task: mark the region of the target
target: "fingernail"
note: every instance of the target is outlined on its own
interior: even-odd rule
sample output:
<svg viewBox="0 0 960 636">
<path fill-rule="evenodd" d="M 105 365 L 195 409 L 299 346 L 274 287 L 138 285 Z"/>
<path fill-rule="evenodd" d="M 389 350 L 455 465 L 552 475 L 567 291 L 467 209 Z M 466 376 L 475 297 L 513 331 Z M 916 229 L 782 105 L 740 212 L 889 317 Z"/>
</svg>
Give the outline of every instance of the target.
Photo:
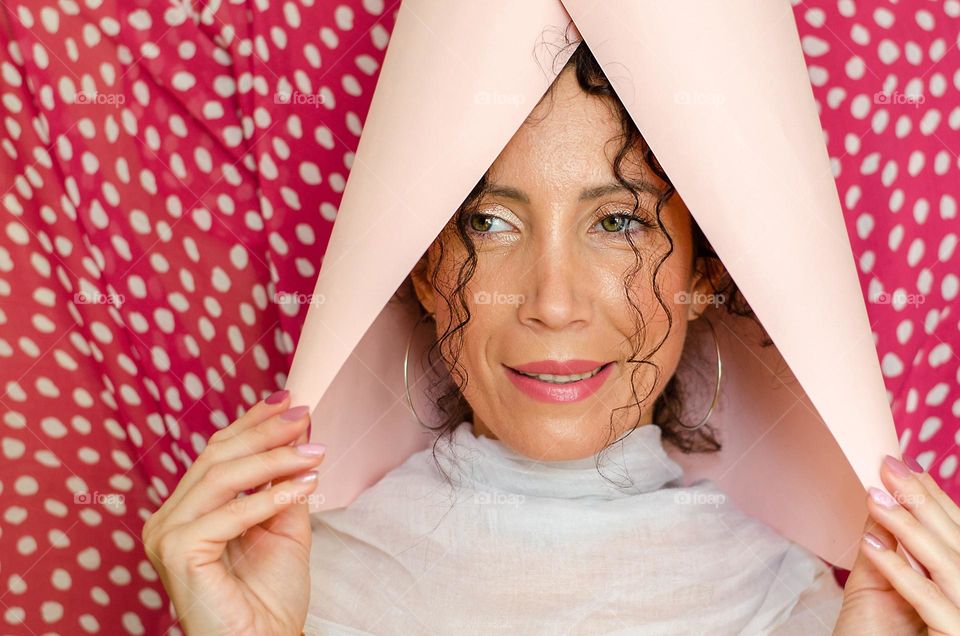
<svg viewBox="0 0 960 636">
<path fill-rule="evenodd" d="M 876 536 L 869 532 L 866 532 L 863 536 L 863 540 L 869 545 L 873 548 L 877 550 L 883 550 L 887 548 Z"/>
<path fill-rule="evenodd" d="M 293 478 L 291 481 L 298 483 L 308 483 L 316 481 L 318 475 L 318 471 L 310 471 Z"/>
<path fill-rule="evenodd" d="M 903 455 L 903 461 L 912 471 L 916 473 L 920 473 L 924 472 L 924 469 L 920 463 L 916 460 L 915 456 L 911 455 Z"/>
<path fill-rule="evenodd" d="M 889 455 L 885 455 L 884 461 L 894 474 L 900 477 L 909 477 L 912 473 L 903 462 Z"/>
<path fill-rule="evenodd" d="M 288 396 L 289 392 L 288 390 L 282 390 L 275 392 L 266 398 L 264 401 L 267 404 L 274 405 L 280 403 Z"/>
<path fill-rule="evenodd" d="M 308 406 L 298 406 L 296 407 L 292 407 L 281 414 L 281 419 L 288 421 L 296 421 L 308 414 L 309 410 Z"/>
<path fill-rule="evenodd" d="M 886 508 L 894 508 L 898 506 L 898 504 L 894 498 L 883 490 L 874 487 L 870 487 L 869 490 L 870 497 L 878 504 Z"/>
<path fill-rule="evenodd" d="M 321 443 L 306 443 L 297 446 L 296 449 L 299 454 L 307 456 L 316 456 L 323 455 L 326 451 L 326 445 Z"/>
</svg>

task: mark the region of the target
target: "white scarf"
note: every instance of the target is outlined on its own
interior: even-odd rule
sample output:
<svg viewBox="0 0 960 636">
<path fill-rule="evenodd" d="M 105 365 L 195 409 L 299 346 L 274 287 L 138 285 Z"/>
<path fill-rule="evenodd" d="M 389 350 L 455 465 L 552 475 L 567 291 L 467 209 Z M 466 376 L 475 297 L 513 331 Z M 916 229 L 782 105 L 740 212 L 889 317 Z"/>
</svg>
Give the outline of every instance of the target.
<svg viewBox="0 0 960 636">
<path fill-rule="evenodd" d="M 602 454 L 601 475 L 593 458 L 541 463 L 515 453 L 498 440 L 475 436 L 469 421 L 455 429 L 451 447 L 441 440 L 435 454 L 456 486 L 452 488 L 438 471 L 430 448 L 414 454 L 345 508 L 313 514 L 312 589 L 305 634 L 805 634 L 831 634 L 843 595 L 827 565 L 813 554 L 737 508 L 709 479 L 681 487 L 682 468 L 664 452 L 658 425 L 642 425 Z M 613 486 L 603 475 L 626 487 Z"/>
</svg>

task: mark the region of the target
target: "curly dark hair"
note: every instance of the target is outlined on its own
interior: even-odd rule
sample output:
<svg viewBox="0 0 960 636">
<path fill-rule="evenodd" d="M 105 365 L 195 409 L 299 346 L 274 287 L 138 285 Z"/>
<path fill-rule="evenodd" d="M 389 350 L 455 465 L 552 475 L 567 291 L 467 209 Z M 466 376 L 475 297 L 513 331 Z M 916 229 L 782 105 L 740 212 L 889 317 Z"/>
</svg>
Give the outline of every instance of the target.
<svg viewBox="0 0 960 636">
<path fill-rule="evenodd" d="M 460 423 L 473 418 L 473 412 L 462 391 L 467 382 L 466 371 L 460 364 L 463 330 L 472 315 L 463 293 L 477 266 L 476 250 L 467 228 L 471 216 L 477 213 L 479 203 L 486 191 L 488 175 L 484 174 L 452 217 L 436 242 L 440 258 L 431 275 L 431 282 L 449 309 L 450 321 L 428 351 L 427 366 L 434 367 L 438 353 L 450 372 L 453 384 L 439 380 L 429 389 L 443 418 L 442 423 L 428 428 L 438 433 L 434 446 L 446 435 L 450 437 Z M 657 190 L 656 221 L 660 231 L 667 237 L 670 248 L 657 262 L 653 277 L 653 292 L 668 318 L 667 334 L 651 351 L 641 356 L 642 336 L 627 362 L 635 363 L 631 376 L 634 403 L 612 410 L 639 407 L 642 400 L 637 396 L 635 376 L 641 365 L 652 365 L 657 378 L 662 371 L 650 360 L 666 339 L 673 324 L 673 317 L 662 297 L 656 279 L 663 262 L 674 252 L 674 243 L 660 217 L 662 207 L 675 192 L 672 183 L 614 91 L 600 65 L 584 42 L 567 38 L 567 45 L 577 47 L 560 72 L 572 68 L 581 89 L 588 94 L 603 99 L 615 114 L 621 125 L 621 144 L 612 166 L 616 180 L 634 194 L 634 213 L 639 206 L 639 190 L 636 183 L 624 177 L 621 166 L 637 152 L 650 169 L 667 185 Z M 708 424 L 692 431 L 678 424 L 683 392 L 680 380 L 675 373 L 653 404 L 653 422 L 661 428 L 663 440 L 672 444 L 684 453 L 715 452 L 722 448 L 715 431 Z M 694 267 L 706 277 L 725 310 L 737 315 L 751 318 L 761 329 L 764 347 L 771 344 L 766 332 L 696 222 L 691 218 Z M 458 238 L 468 255 L 459 265 L 455 285 L 449 296 L 438 286 L 438 277 L 444 257 L 446 240 L 453 235 Z M 630 236 L 626 234 L 636 257 L 635 267 L 625 276 L 626 297 L 634 310 L 638 336 L 645 334 L 645 322 L 633 297 L 632 282 L 642 268 L 642 255 Z M 412 292 L 412 283 L 409 276 L 395 296 L 393 301 L 405 301 Z M 604 451 L 639 426 L 639 421 L 619 438 L 606 445 Z M 612 412 L 610 424 L 610 438 L 615 436 Z M 553 93 L 555 81 L 540 101 Z M 431 319 L 421 306 L 421 319 Z M 640 184 L 649 191 L 653 184 Z M 425 253 L 418 266 L 422 266 L 427 257 Z"/>
</svg>

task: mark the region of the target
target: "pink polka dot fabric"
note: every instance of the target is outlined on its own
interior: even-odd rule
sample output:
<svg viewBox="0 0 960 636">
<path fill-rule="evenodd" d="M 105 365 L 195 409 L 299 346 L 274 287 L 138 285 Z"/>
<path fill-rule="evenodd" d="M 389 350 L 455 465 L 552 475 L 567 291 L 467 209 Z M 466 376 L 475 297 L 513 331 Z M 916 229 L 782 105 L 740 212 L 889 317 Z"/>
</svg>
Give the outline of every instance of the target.
<svg viewBox="0 0 960 636">
<path fill-rule="evenodd" d="M 311 293 L 398 8 L 398 1 L 264 0 L 202 3 L 99 0 L 6 0 L 0 11 L 0 364 L 0 627 L 11 634 L 179 634 L 156 574 L 144 556 L 139 536 L 143 521 L 171 491 L 211 434 L 283 384 L 305 311 L 290 295 Z M 954 497 L 957 493 L 958 351 L 958 291 L 957 218 L 960 112 L 960 2 L 817 2 L 793 4 L 892 405 L 905 450 L 916 454 Z"/>
</svg>

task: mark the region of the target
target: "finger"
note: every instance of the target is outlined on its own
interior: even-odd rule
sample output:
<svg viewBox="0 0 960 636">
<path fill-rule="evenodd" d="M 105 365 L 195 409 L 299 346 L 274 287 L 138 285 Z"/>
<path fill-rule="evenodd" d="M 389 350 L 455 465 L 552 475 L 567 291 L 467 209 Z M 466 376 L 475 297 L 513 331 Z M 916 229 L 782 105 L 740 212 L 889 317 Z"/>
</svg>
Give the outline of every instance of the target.
<svg viewBox="0 0 960 636">
<path fill-rule="evenodd" d="M 928 488 L 906 464 L 888 455 L 884 459 L 881 474 L 881 479 L 900 504 L 912 513 L 918 520 L 947 546 L 956 552 L 960 552 L 960 528 L 931 493 Z"/>
<path fill-rule="evenodd" d="M 942 490 L 936 479 L 928 472 L 924 468 L 913 455 L 903 455 L 903 461 L 915 475 L 918 480 L 923 484 L 927 491 L 940 505 L 958 527 L 960 527 L 960 508 L 954 500 Z"/>
<path fill-rule="evenodd" d="M 281 390 L 275 392 L 258 402 L 229 426 L 218 432 L 218 436 L 225 440 L 259 423 L 272 416 L 282 412 L 289 408 L 290 394 L 289 390 Z"/>
<path fill-rule="evenodd" d="M 300 437 L 309 424 L 309 412 L 307 406 L 295 406 L 272 416 L 257 424 L 229 438 L 209 446 L 205 449 L 206 459 L 211 465 L 245 456 L 253 455 L 277 447 L 290 444 Z"/>
<path fill-rule="evenodd" d="M 960 611 L 954 602 L 947 598 L 937 584 L 914 570 L 901 555 L 890 549 L 890 544 L 878 546 L 872 542 L 870 534 L 865 534 L 861 544 L 861 550 L 871 561 L 903 598 L 913 606 L 931 632 L 946 633 L 960 633 Z"/>
<path fill-rule="evenodd" d="M 169 515 L 166 521 L 170 524 L 187 523 L 227 503 L 241 493 L 286 476 L 293 476 L 314 468 L 323 461 L 325 448 L 321 445 L 304 444 L 296 447 L 282 446 L 254 455 L 245 456 L 213 465 L 205 474 L 184 496 L 177 507 Z"/>
<path fill-rule="evenodd" d="M 312 537 L 312 530 L 310 522 L 309 504 L 317 497 L 319 502 L 323 499 L 322 495 L 315 492 L 310 492 L 288 508 L 271 517 L 259 525 L 265 530 L 278 535 L 286 536 L 309 548 Z M 280 482 L 275 485 L 280 485 L 286 482 Z"/>
<path fill-rule="evenodd" d="M 204 476 L 215 465 L 245 456 L 254 455 L 271 449 L 289 444 L 299 437 L 309 423 L 307 416 L 307 407 L 292 407 L 275 414 L 229 438 L 211 439 L 207 446 L 181 481 L 185 482 L 179 496 L 173 499 L 173 505 L 177 506 L 184 493 L 192 489 Z"/>
<path fill-rule="evenodd" d="M 900 542 L 927 570 L 933 580 L 950 600 L 955 603 L 960 603 L 960 557 L 920 521 L 911 511 L 902 506 L 889 494 L 877 488 L 870 487 L 869 492 L 868 511 L 878 522 L 892 532 Z"/>
<path fill-rule="evenodd" d="M 866 589 L 884 591 L 893 590 L 891 584 L 877 568 L 860 547 L 859 540 L 853 547 L 857 552 L 850 574 L 845 584 L 845 590 L 852 591 Z M 868 514 L 863 527 L 863 533 L 870 533 L 876 536 L 886 545 L 896 545 L 896 539 L 891 533 Z"/>
<path fill-rule="evenodd" d="M 323 503 L 323 495 L 319 493 L 314 493 L 303 501 L 272 517 L 262 524 L 263 528 L 271 532 L 289 537 L 300 542 L 308 541 L 311 533 L 309 511 L 310 505 L 315 499 L 317 503 Z M 320 443 L 308 443 L 305 445 L 322 448 L 321 452 L 325 454 L 327 445 Z M 282 477 L 281 481 L 289 477 Z"/>
<path fill-rule="evenodd" d="M 284 482 L 268 490 L 232 500 L 196 520 L 168 532 L 165 543 L 170 546 L 169 550 L 179 550 L 181 554 L 189 552 L 191 566 L 202 566 L 220 559 L 226 543 L 238 537 L 244 532 L 297 503 L 316 487 L 317 475 L 316 471 L 309 471 L 292 480 Z M 165 558 L 172 564 L 181 563 L 188 560 L 167 554 Z"/>
<path fill-rule="evenodd" d="M 257 404 L 228 426 L 215 432 L 208 440 L 205 452 L 213 446 L 232 437 L 239 432 L 244 431 L 259 424 L 269 418 L 285 411 L 289 404 L 289 391 L 284 390 L 272 394 Z M 158 512 L 163 517 L 169 509 L 176 506 L 185 493 L 201 478 L 206 469 L 205 459 L 198 464 L 196 459 L 193 464 L 186 472 Z M 205 455 L 202 451 L 198 460 Z"/>
</svg>

